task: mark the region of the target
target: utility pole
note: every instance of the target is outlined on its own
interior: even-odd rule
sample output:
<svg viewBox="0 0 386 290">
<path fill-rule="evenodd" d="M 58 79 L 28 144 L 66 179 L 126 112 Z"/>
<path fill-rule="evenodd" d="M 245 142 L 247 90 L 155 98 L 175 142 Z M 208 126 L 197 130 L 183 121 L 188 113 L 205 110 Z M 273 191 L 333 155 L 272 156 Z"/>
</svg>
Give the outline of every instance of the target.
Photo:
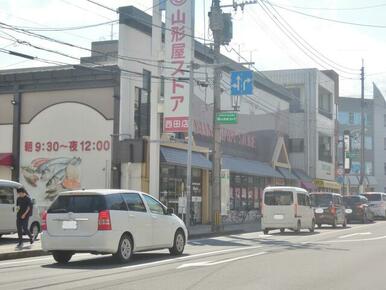
<svg viewBox="0 0 386 290">
<path fill-rule="evenodd" d="M 221 190 L 220 185 L 221 163 L 221 127 L 216 121 L 216 114 L 221 111 L 221 83 L 222 71 L 221 64 L 220 45 L 229 44 L 232 38 L 232 24 L 230 14 L 223 13 L 221 8 L 227 7 L 231 7 L 236 10 L 240 6 L 242 11 L 245 5 L 258 3 L 256 0 L 239 3 L 233 0 L 233 4 L 221 6 L 220 4 L 220 0 L 212 0 L 211 10 L 209 12 L 210 28 L 212 30 L 214 42 L 213 48 L 214 58 L 214 72 L 213 95 L 213 133 L 212 156 L 212 187 L 211 210 L 212 231 L 216 232 L 220 230 L 221 220 Z"/>
<path fill-rule="evenodd" d="M 361 159 L 360 180 L 360 185 L 359 189 L 360 193 L 364 193 L 364 189 L 365 159 L 365 118 L 364 109 L 365 105 L 364 94 L 364 62 L 362 58 L 361 77 Z"/>
<path fill-rule="evenodd" d="M 213 32 L 214 44 L 214 66 L 213 109 L 213 123 L 212 166 L 212 192 L 211 209 L 212 231 L 218 231 L 220 222 L 219 218 L 221 205 L 220 194 L 220 183 L 221 161 L 221 143 L 220 126 L 216 121 L 216 114 L 221 110 L 221 67 L 219 66 L 220 62 L 220 48 L 224 26 L 221 7 L 220 6 L 220 0 L 213 0 L 211 10 L 209 15 L 210 17 L 210 28 Z"/>
</svg>

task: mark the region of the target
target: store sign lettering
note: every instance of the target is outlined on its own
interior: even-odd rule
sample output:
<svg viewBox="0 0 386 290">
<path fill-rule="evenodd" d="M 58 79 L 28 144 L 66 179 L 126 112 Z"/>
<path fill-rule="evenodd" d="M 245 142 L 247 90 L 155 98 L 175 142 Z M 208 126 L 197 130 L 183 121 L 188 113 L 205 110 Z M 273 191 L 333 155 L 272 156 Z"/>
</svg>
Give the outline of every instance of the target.
<svg viewBox="0 0 386 290">
<path fill-rule="evenodd" d="M 256 137 L 252 135 L 246 134 L 240 134 L 239 132 L 225 128 L 221 128 L 221 138 L 222 142 L 236 144 L 252 148 L 256 148 Z M 213 135 L 212 127 L 208 124 L 197 120 L 194 120 L 194 124 L 193 129 L 195 134 L 196 134 L 207 137 L 212 137 Z"/>
<path fill-rule="evenodd" d="M 65 142 L 53 141 L 24 141 L 24 152 L 57 152 L 61 151 L 78 152 L 105 151 L 109 151 L 111 146 L 109 140 L 98 140 L 94 141 L 86 140 L 70 140 Z"/>
<path fill-rule="evenodd" d="M 192 39 L 194 22 L 193 10 L 194 0 L 183 1 L 177 0 L 169 0 L 166 4 L 166 41 L 165 39 L 166 61 L 169 68 L 165 70 L 166 75 L 170 78 L 165 84 L 164 121 L 164 132 L 188 132 L 189 104 L 189 84 L 180 78 L 187 78 L 189 69 L 188 65 L 191 60 L 193 43 Z"/>
</svg>

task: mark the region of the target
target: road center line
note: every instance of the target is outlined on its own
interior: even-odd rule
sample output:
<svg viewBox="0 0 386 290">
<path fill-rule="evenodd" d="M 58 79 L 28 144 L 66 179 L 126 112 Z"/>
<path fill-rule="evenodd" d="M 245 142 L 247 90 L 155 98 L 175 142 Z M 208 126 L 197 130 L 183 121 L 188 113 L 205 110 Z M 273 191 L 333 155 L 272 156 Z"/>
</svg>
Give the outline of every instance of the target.
<svg viewBox="0 0 386 290">
<path fill-rule="evenodd" d="M 337 238 L 342 239 L 355 236 L 360 235 L 371 235 L 371 232 L 365 232 L 361 233 L 355 233 L 342 236 L 341 236 Z"/>
</svg>

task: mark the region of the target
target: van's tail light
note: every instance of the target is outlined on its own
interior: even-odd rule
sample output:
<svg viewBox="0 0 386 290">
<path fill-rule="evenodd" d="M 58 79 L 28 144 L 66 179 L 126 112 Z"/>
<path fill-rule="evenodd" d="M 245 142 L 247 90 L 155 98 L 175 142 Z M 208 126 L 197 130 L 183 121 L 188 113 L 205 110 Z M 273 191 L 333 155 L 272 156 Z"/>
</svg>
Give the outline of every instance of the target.
<svg viewBox="0 0 386 290">
<path fill-rule="evenodd" d="M 111 213 L 107 210 L 103 211 L 100 211 L 98 217 L 98 230 L 102 231 L 107 230 L 112 230 L 110 214 Z"/>
<path fill-rule="evenodd" d="M 294 213 L 295 215 L 294 214 L 295 218 L 298 217 L 298 204 L 295 203 L 294 206 Z"/>
<path fill-rule="evenodd" d="M 331 206 L 330 209 L 330 213 L 334 215 L 336 215 L 336 207 L 335 206 Z"/>
<path fill-rule="evenodd" d="M 47 211 L 44 211 L 42 214 L 42 219 L 41 230 L 43 231 L 47 231 Z"/>
</svg>

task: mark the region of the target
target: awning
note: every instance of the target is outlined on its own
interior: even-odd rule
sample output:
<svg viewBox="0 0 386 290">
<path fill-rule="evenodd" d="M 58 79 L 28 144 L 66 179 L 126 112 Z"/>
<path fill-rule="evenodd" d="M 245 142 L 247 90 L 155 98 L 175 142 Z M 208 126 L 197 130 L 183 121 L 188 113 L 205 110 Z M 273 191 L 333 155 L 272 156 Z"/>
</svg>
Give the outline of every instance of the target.
<svg viewBox="0 0 386 290">
<path fill-rule="evenodd" d="M 331 189 L 339 191 L 341 189 L 341 185 L 339 183 L 332 181 L 317 179 L 316 178 L 313 182 L 316 187 L 321 188 Z"/>
<path fill-rule="evenodd" d="M 13 160 L 12 153 L 0 153 L 0 166 L 12 166 L 13 164 Z"/>
<path fill-rule="evenodd" d="M 232 172 L 246 174 L 256 176 L 266 177 L 283 178 L 277 171 L 272 168 L 269 164 L 253 160 L 228 156 L 223 156 L 222 163 L 222 168 L 228 169 Z"/>
<path fill-rule="evenodd" d="M 294 180 L 298 180 L 298 178 L 293 174 L 292 173 L 288 168 L 278 167 L 276 168 L 282 176 L 286 179 Z"/>
<path fill-rule="evenodd" d="M 302 188 L 303 188 L 309 191 L 316 191 L 317 189 L 317 188 L 312 182 L 302 181 L 300 183 Z"/>
<path fill-rule="evenodd" d="M 373 176 L 366 176 L 367 182 L 368 180 L 368 185 L 376 185 L 378 184 L 376 178 Z"/>
<path fill-rule="evenodd" d="M 311 177 L 307 175 L 307 173 L 300 169 L 291 169 L 291 172 L 299 178 L 299 180 L 310 183 L 312 183 L 312 179 Z"/>
<path fill-rule="evenodd" d="M 187 164 L 187 158 L 188 156 L 187 151 L 168 147 L 161 146 L 160 150 L 161 152 L 161 160 L 159 161 L 163 162 L 176 165 L 186 166 Z M 212 165 L 211 161 L 206 158 L 204 154 L 199 153 L 195 152 L 192 152 L 192 167 L 194 167 L 204 169 L 211 169 Z"/>
</svg>

